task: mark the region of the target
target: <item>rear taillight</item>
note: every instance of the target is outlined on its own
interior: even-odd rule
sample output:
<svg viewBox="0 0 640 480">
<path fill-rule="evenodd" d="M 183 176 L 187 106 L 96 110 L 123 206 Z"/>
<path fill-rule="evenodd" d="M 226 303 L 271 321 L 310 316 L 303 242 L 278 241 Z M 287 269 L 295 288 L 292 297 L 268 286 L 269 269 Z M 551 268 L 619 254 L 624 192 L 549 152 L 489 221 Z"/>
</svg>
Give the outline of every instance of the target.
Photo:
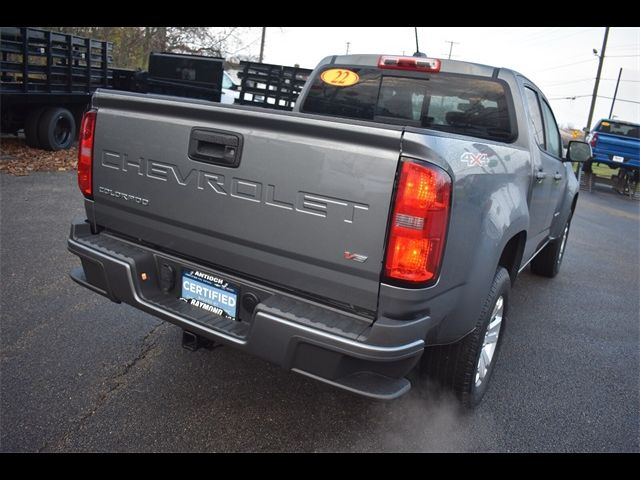
<svg viewBox="0 0 640 480">
<path fill-rule="evenodd" d="M 429 72 L 439 72 L 441 67 L 441 62 L 439 59 L 419 57 L 389 56 L 380 56 L 378 64 L 378 68 L 385 69 L 403 70 Z"/>
<path fill-rule="evenodd" d="M 590 142 L 591 147 L 595 147 L 597 143 L 598 139 L 598 134 L 596 133 L 594 133 L 591 138 L 589 144 Z"/>
<path fill-rule="evenodd" d="M 391 220 L 385 264 L 385 276 L 390 279 L 418 283 L 432 282 L 438 277 L 443 251 L 449 215 L 451 184 L 451 180 L 447 173 L 437 167 L 405 160 L 402 164 Z"/>
<path fill-rule="evenodd" d="M 81 192 L 87 197 L 92 197 L 92 172 L 93 154 L 94 136 L 97 110 L 89 110 L 84 115 L 81 124 L 79 135 L 78 158 L 78 182 Z"/>
</svg>

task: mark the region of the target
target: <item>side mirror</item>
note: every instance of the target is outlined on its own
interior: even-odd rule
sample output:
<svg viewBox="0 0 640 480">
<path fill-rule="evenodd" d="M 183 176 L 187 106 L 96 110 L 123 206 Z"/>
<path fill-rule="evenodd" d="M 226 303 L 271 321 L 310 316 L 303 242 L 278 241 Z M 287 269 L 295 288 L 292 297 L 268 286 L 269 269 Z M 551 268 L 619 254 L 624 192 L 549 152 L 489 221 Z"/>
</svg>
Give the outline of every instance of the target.
<svg viewBox="0 0 640 480">
<path fill-rule="evenodd" d="M 587 162 L 592 159 L 592 150 L 590 144 L 586 142 L 580 141 L 570 141 L 568 145 L 565 161 L 570 162 L 582 163 Z"/>
</svg>

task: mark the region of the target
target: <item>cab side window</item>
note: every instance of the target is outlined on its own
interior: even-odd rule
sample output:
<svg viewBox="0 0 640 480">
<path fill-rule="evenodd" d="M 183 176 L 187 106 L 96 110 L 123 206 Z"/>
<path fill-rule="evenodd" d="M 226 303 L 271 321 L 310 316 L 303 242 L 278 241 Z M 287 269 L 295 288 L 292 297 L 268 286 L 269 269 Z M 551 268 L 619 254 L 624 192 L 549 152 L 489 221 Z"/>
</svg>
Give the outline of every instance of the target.
<svg viewBox="0 0 640 480">
<path fill-rule="evenodd" d="M 542 108 L 544 120 L 546 141 L 546 151 L 555 156 L 562 157 L 562 145 L 559 130 L 552 111 L 546 101 L 542 101 Z"/>
<path fill-rule="evenodd" d="M 545 143 L 544 130 L 538 97 L 535 91 L 525 86 L 525 94 L 528 107 L 528 117 L 533 127 L 535 139 L 540 148 L 545 149 Z"/>
</svg>

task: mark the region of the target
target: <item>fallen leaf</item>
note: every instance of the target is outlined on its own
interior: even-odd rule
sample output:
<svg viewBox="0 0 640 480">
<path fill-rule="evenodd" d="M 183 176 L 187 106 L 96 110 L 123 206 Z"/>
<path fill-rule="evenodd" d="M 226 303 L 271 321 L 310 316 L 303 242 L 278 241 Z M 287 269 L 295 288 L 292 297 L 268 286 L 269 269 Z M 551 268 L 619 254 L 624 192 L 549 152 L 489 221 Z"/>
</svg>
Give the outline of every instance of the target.
<svg viewBox="0 0 640 480">
<path fill-rule="evenodd" d="M 0 140 L 0 172 L 5 172 L 17 176 L 24 176 L 29 174 L 34 171 L 71 171 L 76 169 L 77 165 L 77 147 L 73 147 L 69 149 L 52 152 L 28 147 L 23 138 L 13 137 L 5 137 Z"/>
</svg>

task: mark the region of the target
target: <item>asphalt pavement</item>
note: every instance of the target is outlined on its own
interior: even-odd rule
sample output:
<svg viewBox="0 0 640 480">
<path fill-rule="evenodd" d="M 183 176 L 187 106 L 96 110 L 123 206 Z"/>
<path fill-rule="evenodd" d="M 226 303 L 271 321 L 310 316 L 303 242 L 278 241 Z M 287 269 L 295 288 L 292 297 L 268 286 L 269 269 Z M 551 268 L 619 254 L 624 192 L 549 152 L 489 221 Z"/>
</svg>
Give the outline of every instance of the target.
<svg viewBox="0 0 640 480">
<path fill-rule="evenodd" d="M 319 383 L 228 347 L 192 352 L 180 348 L 181 330 L 124 304 L 119 305 L 74 284 L 67 273 L 80 262 L 65 249 L 71 218 L 83 214 L 81 197 L 72 171 L 16 177 L 0 174 L 0 452 L 125 451 L 531 451 L 640 452 L 640 203 L 600 190 L 581 192 L 561 272 L 554 280 L 537 277 L 525 269 L 514 287 L 509 321 L 492 384 L 481 406 L 468 414 L 461 411 L 448 395 L 427 387 L 416 388 L 392 403 L 370 400 Z"/>
</svg>

